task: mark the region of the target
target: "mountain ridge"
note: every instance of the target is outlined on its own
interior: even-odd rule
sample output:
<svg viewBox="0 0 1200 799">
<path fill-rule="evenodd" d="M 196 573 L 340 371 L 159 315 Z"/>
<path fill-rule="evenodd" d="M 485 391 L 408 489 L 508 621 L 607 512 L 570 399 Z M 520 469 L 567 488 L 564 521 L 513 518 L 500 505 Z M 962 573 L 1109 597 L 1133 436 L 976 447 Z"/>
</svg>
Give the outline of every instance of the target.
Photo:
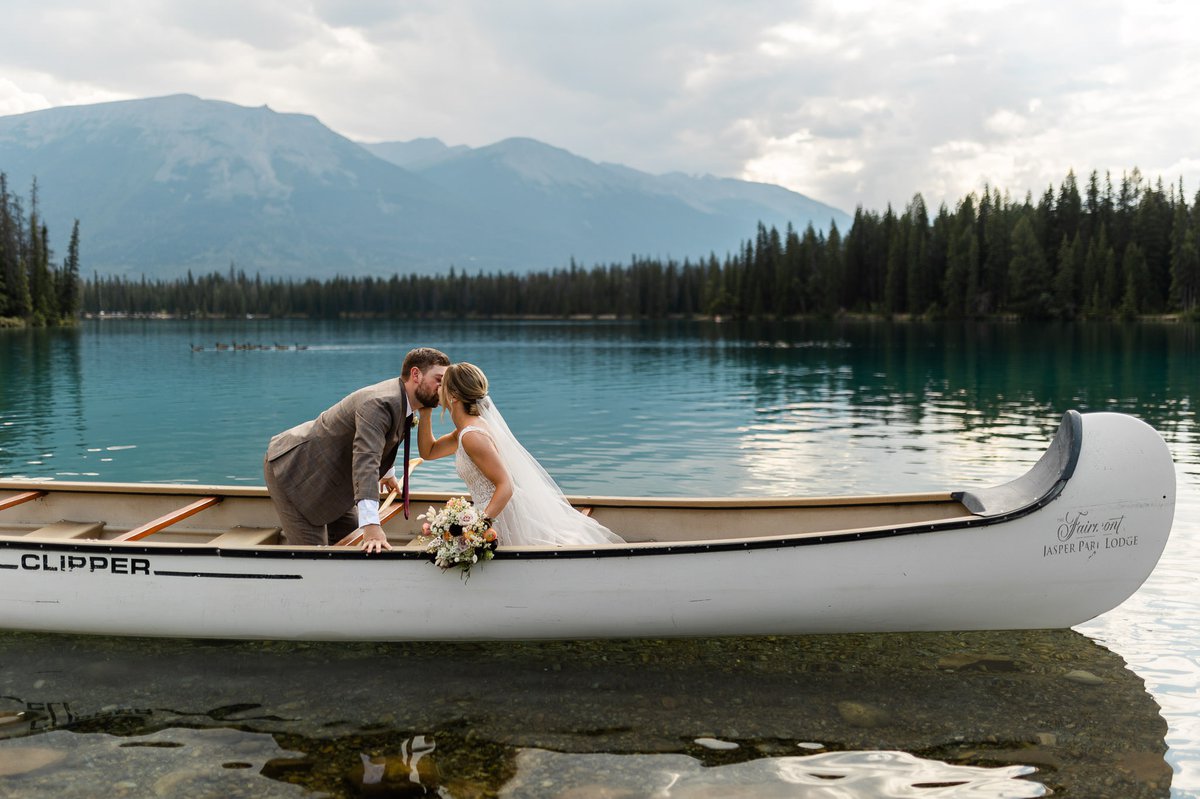
<svg viewBox="0 0 1200 799">
<path fill-rule="evenodd" d="M 693 259 L 735 250 L 758 223 L 826 228 L 831 218 L 844 227 L 850 220 L 843 212 L 782 188 L 711 176 L 653 175 L 620 165 L 598 163 L 537 140 L 517 137 L 482 147 L 449 146 L 436 139 L 359 144 L 326 127 L 316 117 L 177 94 L 164 97 L 55 108 L 0 118 L 0 167 L 16 195 L 37 176 L 41 208 L 56 250 L 64 251 L 73 219 L 80 218 L 85 271 L 165 277 L 237 266 L 275 276 L 324 277 L 341 274 L 443 273 L 450 268 L 525 272 L 578 263 L 625 262 L 632 254 Z"/>
</svg>

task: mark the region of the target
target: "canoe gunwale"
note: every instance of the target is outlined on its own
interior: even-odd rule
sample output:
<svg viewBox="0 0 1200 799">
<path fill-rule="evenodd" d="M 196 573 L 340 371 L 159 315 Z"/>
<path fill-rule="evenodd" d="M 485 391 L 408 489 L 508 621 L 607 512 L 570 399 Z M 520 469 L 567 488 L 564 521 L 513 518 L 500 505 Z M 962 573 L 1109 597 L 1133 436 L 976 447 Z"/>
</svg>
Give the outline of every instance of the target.
<svg viewBox="0 0 1200 799">
<path fill-rule="evenodd" d="M 516 559 L 535 560 L 655 556 L 713 552 L 745 551 L 866 541 L 998 525 L 1034 513 L 1056 498 L 1067 484 L 1060 480 L 1046 495 L 1029 505 L 1002 515 L 961 517 L 939 522 L 919 522 L 889 527 L 742 539 L 727 539 L 691 542 L 638 542 L 594 548 L 570 548 L 540 547 L 497 549 L 492 558 L 498 560 Z M 254 547 L 226 548 L 204 544 L 115 544 L 103 541 L 89 542 L 46 542 L 21 538 L 0 538 L 0 547 L 114 554 L 165 554 L 247 559 L 338 560 L 429 560 L 429 555 L 418 549 L 401 547 L 380 553 L 368 554 L 360 550 L 341 547 L 286 547 L 275 545 Z"/>
<path fill-rule="evenodd" d="M 939 491 L 868 495 L 839 495 L 811 497 L 638 497 L 587 495 L 568 495 L 567 499 L 574 505 L 629 508 L 638 507 L 683 509 L 779 509 L 958 501 L 953 494 L 962 492 Z M 225 486 L 208 484 L 79 482 L 0 479 L 0 491 L 28 492 L 31 488 L 47 492 L 141 495 L 204 496 L 216 495 L 222 498 L 269 499 L 266 486 Z M 413 507 L 426 503 L 445 502 L 449 497 L 464 495 L 465 490 L 453 491 L 414 491 L 410 500 Z"/>
<path fill-rule="evenodd" d="M 973 491 L 843 498 L 845 503 L 833 498 L 787 501 L 767 499 L 753 500 L 752 508 L 799 508 L 843 504 L 880 504 L 945 500 L 961 501 L 969 514 L 939 521 L 912 522 L 899 525 L 798 534 L 681 542 L 634 542 L 594 548 L 562 548 L 550 547 L 502 548 L 493 553 L 496 560 L 520 559 L 529 560 L 620 558 L 758 550 L 872 541 L 882 539 L 987 527 L 1007 523 L 1039 511 L 1060 495 L 1075 472 L 1082 445 L 1082 417 L 1076 410 L 1066 411 L 1055 439 L 1039 461 L 1024 475 L 1002 486 Z M 220 558 L 318 560 L 372 559 L 390 561 L 429 560 L 429 555 L 419 549 L 401 546 L 393 550 L 369 555 L 356 548 L 331 547 L 292 547 L 269 545 L 228 548 L 207 543 L 188 544 L 122 543 L 111 541 L 42 541 L 22 536 L 0 537 L 0 547 L 53 551 L 115 554 L 213 556 Z M 622 502 L 625 507 L 745 507 L 740 500 L 670 498 L 661 500 L 647 499 L 636 503 Z M 1031 489 L 1038 490 L 1034 500 L 993 512 L 971 512 L 971 505 L 984 505 L 980 497 L 1001 496 L 1009 499 Z M 180 493 L 212 493 L 211 487 L 102 484 L 110 492 L 133 488 L 129 493 Z M 223 496 L 263 496 L 264 488 L 237 487 Z M 74 483 L 61 487 L 70 491 L 96 490 L 101 484 Z M 587 505 L 617 505 L 620 498 L 587 498 Z M 41 488 L 53 491 L 58 487 L 51 484 Z M 0 488 L 16 487 L 4 481 Z"/>
</svg>

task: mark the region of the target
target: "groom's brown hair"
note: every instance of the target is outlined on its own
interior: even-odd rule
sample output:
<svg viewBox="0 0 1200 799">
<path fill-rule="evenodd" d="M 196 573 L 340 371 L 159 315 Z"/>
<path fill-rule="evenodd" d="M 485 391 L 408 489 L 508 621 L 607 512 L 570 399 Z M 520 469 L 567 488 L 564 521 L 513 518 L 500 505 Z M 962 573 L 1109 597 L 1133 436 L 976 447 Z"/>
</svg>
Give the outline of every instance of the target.
<svg viewBox="0 0 1200 799">
<path fill-rule="evenodd" d="M 407 380 L 413 368 L 417 368 L 422 374 L 433 366 L 449 366 L 451 362 L 447 355 L 439 350 L 427 347 L 421 347 L 410 350 L 404 358 L 401 373 L 402 379 Z"/>
</svg>

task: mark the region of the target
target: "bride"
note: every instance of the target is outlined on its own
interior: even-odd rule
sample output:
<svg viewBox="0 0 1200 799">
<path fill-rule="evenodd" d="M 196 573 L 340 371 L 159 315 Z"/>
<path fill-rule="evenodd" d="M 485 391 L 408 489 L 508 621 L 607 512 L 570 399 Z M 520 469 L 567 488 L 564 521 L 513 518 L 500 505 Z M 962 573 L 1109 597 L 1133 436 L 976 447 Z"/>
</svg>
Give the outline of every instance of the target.
<svg viewBox="0 0 1200 799">
<path fill-rule="evenodd" d="M 481 369 L 469 363 L 461 362 L 447 368 L 440 387 L 440 405 L 449 410 L 456 430 L 434 440 L 432 429 L 432 408 L 421 408 L 418 430 L 418 444 L 421 457 L 430 460 L 455 454 L 457 472 L 469 489 L 474 503 L 492 523 L 502 544 L 516 546 L 551 545 L 555 546 L 624 543 L 621 538 L 593 519 L 578 512 L 568 503 L 559 487 L 534 458 L 516 439 L 488 394 L 488 381 Z"/>
</svg>

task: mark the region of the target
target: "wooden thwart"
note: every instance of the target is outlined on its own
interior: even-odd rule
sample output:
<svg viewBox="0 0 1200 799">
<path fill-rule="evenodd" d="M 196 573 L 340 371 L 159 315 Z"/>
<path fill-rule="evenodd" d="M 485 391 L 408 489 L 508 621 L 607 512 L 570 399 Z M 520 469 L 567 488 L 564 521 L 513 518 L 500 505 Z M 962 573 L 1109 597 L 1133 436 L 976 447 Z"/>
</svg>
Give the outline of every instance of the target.
<svg viewBox="0 0 1200 799">
<path fill-rule="evenodd" d="M 0 510 L 4 510 L 11 507 L 45 496 L 47 492 L 43 491 L 27 491 L 0 500 Z"/>
<path fill-rule="evenodd" d="M 135 541 L 147 537 L 197 513 L 221 502 L 221 497 L 205 497 L 184 507 L 160 517 L 139 527 L 135 528 L 112 540 L 116 541 Z"/>
<path fill-rule="evenodd" d="M 274 542 L 281 529 L 277 527 L 256 527 L 236 526 L 212 539 L 208 545 L 222 547 L 251 546 L 258 546 Z"/>
</svg>

